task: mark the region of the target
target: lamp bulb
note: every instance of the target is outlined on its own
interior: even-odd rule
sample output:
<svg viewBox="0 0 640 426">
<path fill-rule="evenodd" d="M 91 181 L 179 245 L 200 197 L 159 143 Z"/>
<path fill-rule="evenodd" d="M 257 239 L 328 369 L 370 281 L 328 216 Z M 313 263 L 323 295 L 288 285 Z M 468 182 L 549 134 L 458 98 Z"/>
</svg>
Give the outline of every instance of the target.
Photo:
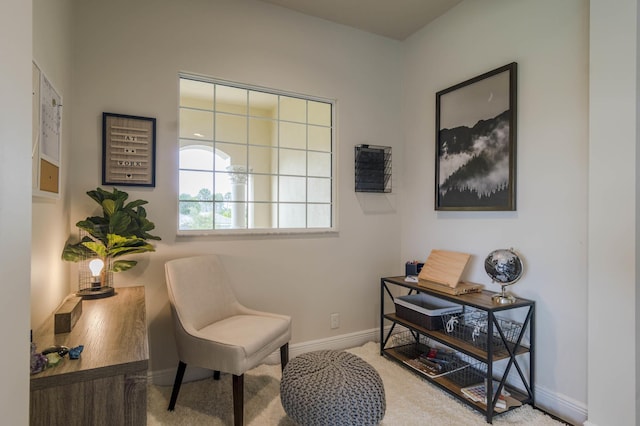
<svg viewBox="0 0 640 426">
<path fill-rule="evenodd" d="M 89 269 L 91 270 L 92 276 L 96 277 L 99 276 L 104 266 L 104 262 L 100 259 L 94 259 L 89 262 Z"/>
</svg>

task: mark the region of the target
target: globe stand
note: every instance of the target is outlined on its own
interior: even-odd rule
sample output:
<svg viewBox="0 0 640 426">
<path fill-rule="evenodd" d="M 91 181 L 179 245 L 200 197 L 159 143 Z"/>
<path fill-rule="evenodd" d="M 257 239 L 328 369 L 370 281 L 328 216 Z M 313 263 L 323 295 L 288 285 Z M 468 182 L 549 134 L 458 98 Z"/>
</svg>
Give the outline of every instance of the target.
<svg viewBox="0 0 640 426">
<path fill-rule="evenodd" d="M 507 293 L 506 290 L 506 286 L 504 285 L 503 284 L 501 293 L 498 293 L 492 296 L 492 299 L 493 303 L 501 305 L 512 304 L 516 302 L 516 298 L 512 295 Z"/>
<path fill-rule="evenodd" d="M 492 296 L 493 304 L 506 305 L 515 303 L 517 299 L 506 292 L 506 287 L 515 283 L 521 278 L 524 269 L 522 261 L 516 252 L 512 249 L 500 249 L 492 251 L 486 258 L 484 263 L 485 270 L 493 282 L 501 285 L 501 292 Z"/>
</svg>

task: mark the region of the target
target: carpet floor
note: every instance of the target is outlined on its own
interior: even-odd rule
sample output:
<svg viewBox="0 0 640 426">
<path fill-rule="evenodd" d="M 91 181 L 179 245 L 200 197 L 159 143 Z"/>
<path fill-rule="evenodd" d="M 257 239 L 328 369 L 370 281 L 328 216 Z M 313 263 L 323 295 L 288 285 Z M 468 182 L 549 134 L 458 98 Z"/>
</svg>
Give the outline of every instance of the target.
<svg viewBox="0 0 640 426">
<path fill-rule="evenodd" d="M 394 362 L 379 355 L 379 344 L 370 342 L 362 346 L 347 350 L 371 364 L 379 373 L 384 383 L 386 399 L 386 412 L 381 426 L 410 426 L 414 425 L 447 426 L 487 426 L 485 417 L 428 382 Z M 182 384 L 175 411 L 169 412 L 167 408 L 171 390 L 170 386 L 148 385 L 148 425 L 204 425 L 221 426 L 232 425 L 232 388 L 230 375 L 224 373 L 219 381 L 208 379 Z M 287 417 L 280 402 L 279 389 L 281 375 L 280 366 L 263 364 L 245 373 L 245 424 L 249 426 L 295 426 L 292 420 Z M 493 418 L 494 426 L 517 425 L 556 426 L 564 425 L 527 404 Z"/>
</svg>

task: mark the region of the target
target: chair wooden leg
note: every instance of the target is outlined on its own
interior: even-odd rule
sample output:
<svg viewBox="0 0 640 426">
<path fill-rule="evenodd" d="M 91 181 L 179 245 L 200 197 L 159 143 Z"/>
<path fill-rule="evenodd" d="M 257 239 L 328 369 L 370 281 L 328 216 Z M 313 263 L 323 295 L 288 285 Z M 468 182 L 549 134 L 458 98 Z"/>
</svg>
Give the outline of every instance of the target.
<svg viewBox="0 0 640 426">
<path fill-rule="evenodd" d="M 169 412 L 174 410 L 178 395 L 181 385 L 186 368 L 186 364 L 180 360 L 179 362 L 174 382 L 174 384 L 168 409 Z"/>
<path fill-rule="evenodd" d="M 220 371 L 216 370 L 214 370 L 214 372 L 213 376 L 214 380 L 220 380 L 220 373 L 221 375 Z"/>
<path fill-rule="evenodd" d="M 243 420 L 244 402 L 244 374 L 240 375 L 233 375 L 233 399 L 234 421 L 234 426 L 243 426 L 244 422 Z"/>
<path fill-rule="evenodd" d="M 289 354 L 288 347 L 288 343 L 285 343 L 280 349 L 281 367 L 282 372 L 288 362 Z"/>
</svg>

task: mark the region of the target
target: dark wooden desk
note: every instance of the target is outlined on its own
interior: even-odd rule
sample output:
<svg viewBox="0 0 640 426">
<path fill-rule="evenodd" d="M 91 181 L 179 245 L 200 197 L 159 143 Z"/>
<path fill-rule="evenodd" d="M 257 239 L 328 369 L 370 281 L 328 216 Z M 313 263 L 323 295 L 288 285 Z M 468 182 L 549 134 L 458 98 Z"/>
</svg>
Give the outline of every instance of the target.
<svg viewBox="0 0 640 426">
<path fill-rule="evenodd" d="M 70 333 L 54 334 L 54 315 L 32 335 L 39 352 L 51 345 L 63 345 L 71 348 L 83 344 L 84 349 L 79 360 L 70 360 L 68 356 L 58 365 L 30 377 L 30 425 L 146 425 L 148 350 L 144 287 L 116 288 L 116 295 L 109 298 L 82 301 L 82 314 Z"/>
</svg>

